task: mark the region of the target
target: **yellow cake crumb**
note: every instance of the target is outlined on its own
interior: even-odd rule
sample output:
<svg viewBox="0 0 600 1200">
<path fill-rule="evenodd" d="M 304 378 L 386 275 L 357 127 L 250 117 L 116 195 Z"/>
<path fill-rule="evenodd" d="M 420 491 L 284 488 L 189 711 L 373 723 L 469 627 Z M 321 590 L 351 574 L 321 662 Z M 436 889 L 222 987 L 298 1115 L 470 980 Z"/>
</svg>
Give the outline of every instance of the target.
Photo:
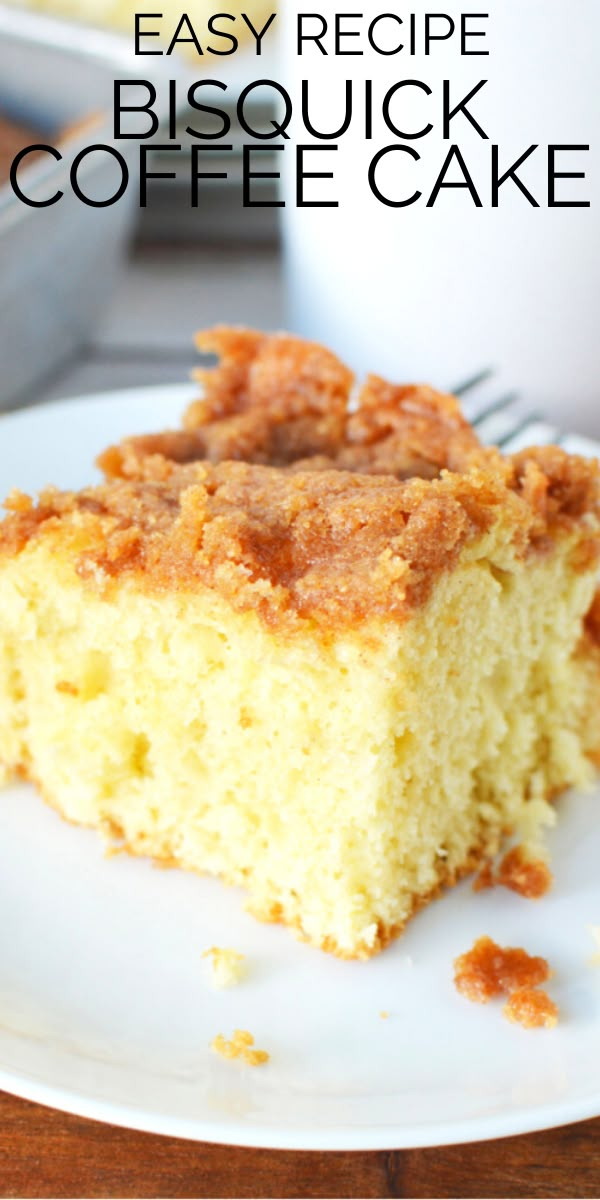
<svg viewBox="0 0 600 1200">
<path fill-rule="evenodd" d="M 254 1036 L 248 1031 L 239 1029 L 234 1031 L 232 1039 L 227 1041 L 222 1034 L 217 1034 L 211 1043 L 211 1049 L 225 1059 L 240 1059 L 250 1066 L 258 1066 L 267 1063 L 270 1057 L 267 1051 L 254 1048 Z"/>
<path fill-rule="evenodd" d="M 380 1011 L 379 1015 L 381 1019 L 385 1020 L 389 1018 L 389 1014 L 390 1015 L 388 1011 L 382 1010 L 384 1011 Z"/>
<path fill-rule="evenodd" d="M 245 956 L 230 948 L 224 948 L 213 946 L 204 952 L 202 958 L 210 958 L 212 971 L 211 982 L 213 987 L 221 989 L 237 985 L 242 979 L 244 972 L 242 965 Z"/>
</svg>

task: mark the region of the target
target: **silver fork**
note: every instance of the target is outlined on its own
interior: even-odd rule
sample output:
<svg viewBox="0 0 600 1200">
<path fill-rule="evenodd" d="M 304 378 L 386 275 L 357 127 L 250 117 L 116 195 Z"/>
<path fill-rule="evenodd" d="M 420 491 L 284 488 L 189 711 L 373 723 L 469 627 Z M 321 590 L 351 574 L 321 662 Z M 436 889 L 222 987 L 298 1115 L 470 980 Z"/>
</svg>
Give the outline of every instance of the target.
<svg viewBox="0 0 600 1200">
<path fill-rule="evenodd" d="M 499 385 L 493 368 L 486 368 L 478 371 L 450 390 L 459 397 L 465 416 L 473 425 L 484 444 L 497 446 L 507 453 L 512 453 L 531 445 L 557 444 L 572 453 L 595 457 L 600 456 L 600 443 L 579 435 L 566 433 L 545 420 L 542 414 L 529 408 L 516 389 L 503 390 Z"/>
</svg>

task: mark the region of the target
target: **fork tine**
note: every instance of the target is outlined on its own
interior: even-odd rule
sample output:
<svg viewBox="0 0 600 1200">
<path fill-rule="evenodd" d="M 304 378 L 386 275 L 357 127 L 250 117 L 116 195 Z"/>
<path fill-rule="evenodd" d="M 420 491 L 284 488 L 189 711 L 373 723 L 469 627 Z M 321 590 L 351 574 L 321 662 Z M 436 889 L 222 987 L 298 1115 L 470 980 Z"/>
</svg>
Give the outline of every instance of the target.
<svg viewBox="0 0 600 1200">
<path fill-rule="evenodd" d="M 450 389 L 451 394 L 461 397 L 484 382 L 485 382 L 494 376 L 494 369 L 490 367 L 480 370 L 460 384 Z"/>
<path fill-rule="evenodd" d="M 517 393 L 505 386 L 505 382 L 490 367 L 476 372 L 459 387 L 454 393 L 459 395 L 461 406 L 466 417 L 473 425 L 482 421 L 490 414 L 504 407 L 511 401 L 517 399 Z"/>
<path fill-rule="evenodd" d="M 511 391 L 489 403 L 477 416 L 473 418 L 472 423 L 475 426 L 479 426 L 493 416 L 502 412 L 517 402 L 519 395 L 517 391 Z"/>
<path fill-rule="evenodd" d="M 535 424 L 539 425 L 543 424 L 543 418 L 541 414 L 533 412 L 522 417 L 513 428 L 513 429 L 497 439 L 497 445 L 502 448 L 506 448 L 510 444 L 515 441 L 522 435 L 526 434 Z"/>
<path fill-rule="evenodd" d="M 521 401 L 518 391 L 514 389 L 500 392 L 497 374 L 491 366 L 475 372 L 450 391 L 461 399 L 461 406 L 466 417 L 476 429 L 483 444 L 499 446 L 506 453 L 514 453 L 529 446 L 555 444 L 560 445 L 571 453 L 600 458 L 600 443 L 589 438 L 563 432 L 545 420 L 541 413 L 526 408 Z"/>
<path fill-rule="evenodd" d="M 515 453 L 529 446 L 556 444 L 559 435 L 556 427 L 551 425 L 540 416 L 533 414 L 529 417 L 525 418 L 513 432 L 499 443 L 505 453 Z"/>
</svg>

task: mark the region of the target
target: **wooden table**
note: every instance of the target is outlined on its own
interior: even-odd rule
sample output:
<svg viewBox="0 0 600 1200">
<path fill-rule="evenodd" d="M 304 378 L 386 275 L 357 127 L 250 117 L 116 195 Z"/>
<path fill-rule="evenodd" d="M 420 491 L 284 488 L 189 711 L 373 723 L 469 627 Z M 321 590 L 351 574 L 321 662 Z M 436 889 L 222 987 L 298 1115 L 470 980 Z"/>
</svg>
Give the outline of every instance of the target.
<svg viewBox="0 0 600 1200">
<path fill-rule="evenodd" d="M 459 1147 L 368 1153 L 299 1153 L 225 1148 L 136 1133 L 76 1118 L 0 1094 L 0 1192 L 1 1196 L 86 1197 L 296 1196 L 533 1197 L 600 1197 L 600 1120 L 519 1138 Z M 47 386 L 44 399 L 104 389 L 183 380 L 195 363 L 191 336 L 198 327 L 222 321 L 279 329 L 285 322 L 280 260 L 276 246 L 143 246 L 137 249 L 93 345 Z"/>
<path fill-rule="evenodd" d="M 0 1094 L 0 1195 L 9 1197 L 230 1197 L 599 1197 L 600 1193 L 600 1119 L 529 1136 L 464 1146 L 418 1150 L 363 1153 L 305 1153 L 227 1148 L 131 1132 L 59 1113 Z"/>
</svg>

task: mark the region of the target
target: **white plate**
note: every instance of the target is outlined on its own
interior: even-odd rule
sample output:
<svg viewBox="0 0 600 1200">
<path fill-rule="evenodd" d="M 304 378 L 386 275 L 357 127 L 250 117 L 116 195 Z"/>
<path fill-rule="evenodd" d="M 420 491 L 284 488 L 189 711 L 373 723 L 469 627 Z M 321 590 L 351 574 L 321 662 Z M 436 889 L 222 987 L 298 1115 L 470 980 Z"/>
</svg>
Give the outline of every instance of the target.
<svg viewBox="0 0 600 1200">
<path fill-rule="evenodd" d="M 559 828 L 550 837 L 556 883 L 551 895 L 535 905 L 503 890 L 474 895 L 467 882 L 424 910 L 386 953 L 367 963 L 344 963 L 301 944 L 286 929 L 261 925 L 243 912 L 243 895 L 216 882 L 124 858 L 104 859 L 98 835 L 64 824 L 26 785 L 5 790 L 0 800 L 0 1086 L 19 1095 L 90 1117 L 144 1130 L 224 1143 L 302 1149 L 368 1149 L 449 1143 L 522 1133 L 600 1114 L 600 969 L 588 965 L 593 949 L 587 923 L 600 923 L 598 794 L 561 800 Z M 140 390 L 53 405 L 0 418 L 0 493 L 17 485 L 28 491 L 55 479 L 74 487 L 89 481 L 93 454 L 122 433 L 174 424 L 194 389 L 187 386 Z M 457 995 L 452 982 L 452 959 L 482 933 L 548 957 L 556 973 L 549 987 L 563 1014 L 557 1030 L 526 1032 L 505 1022 L 498 1005 L 473 1006 Z M 216 1058 L 208 1047 L 215 1033 L 231 1034 L 235 1027 L 249 1028 L 272 1057 L 267 1067 L 252 1069 Z M 248 981 L 226 992 L 211 991 L 202 951 L 214 944 L 235 947 L 247 956 Z"/>
</svg>

